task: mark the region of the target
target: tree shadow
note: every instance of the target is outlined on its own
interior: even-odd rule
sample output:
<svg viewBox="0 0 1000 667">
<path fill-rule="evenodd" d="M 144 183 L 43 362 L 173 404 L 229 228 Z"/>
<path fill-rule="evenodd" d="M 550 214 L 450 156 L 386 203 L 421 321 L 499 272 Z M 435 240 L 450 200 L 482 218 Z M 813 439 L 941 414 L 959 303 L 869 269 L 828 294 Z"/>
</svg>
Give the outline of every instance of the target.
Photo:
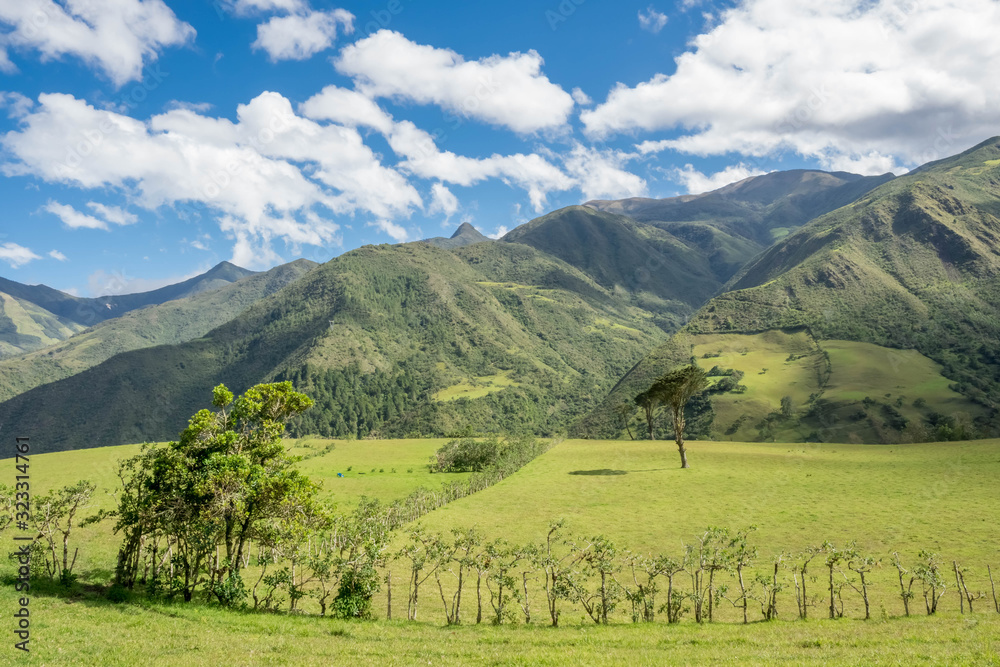
<svg viewBox="0 0 1000 667">
<path fill-rule="evenodd" d="M 623 470 L 601 469 L 596 470 L 579 470 L 570 472 L 567 474 L 574 475 L 601 476 L 608 476 L 625 475 L 629 473 Z"/>
</svg>

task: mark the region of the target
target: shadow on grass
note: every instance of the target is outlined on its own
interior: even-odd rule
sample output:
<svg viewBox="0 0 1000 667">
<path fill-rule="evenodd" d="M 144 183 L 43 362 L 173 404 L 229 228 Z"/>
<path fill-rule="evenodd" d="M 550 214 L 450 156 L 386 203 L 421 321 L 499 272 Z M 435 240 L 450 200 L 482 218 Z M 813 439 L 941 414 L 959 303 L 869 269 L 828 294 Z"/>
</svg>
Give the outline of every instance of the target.
<svg viewBox="0 0 1000 667">
<path fill-rule="evenodd" d="M 629 473 L 623 470 L 601 469 L 596 470 L 579 470 L 570 472 L 567 474 L 574 475 L 601 476 L 625 475 Z"/>
</svg>

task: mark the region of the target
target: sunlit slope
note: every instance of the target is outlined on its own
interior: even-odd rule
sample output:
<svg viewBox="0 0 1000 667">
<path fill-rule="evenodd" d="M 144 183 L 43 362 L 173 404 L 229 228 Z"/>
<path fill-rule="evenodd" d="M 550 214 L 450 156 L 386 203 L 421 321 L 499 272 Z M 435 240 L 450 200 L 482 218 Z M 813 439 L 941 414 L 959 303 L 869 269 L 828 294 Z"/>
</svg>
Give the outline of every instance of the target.
<svg viewBox="0 0 1000 667">
<path fill-rule="evenodd" d="M 830 348 L 831 360 L 839 355 L 841 370 L 852 367 L 865 387 L 854 392 L 879 390 L 893 410 L 899 395 L 917 394 L 896 389 L 891 378 L 884 388 L 874 379 L 864 380 L 865 364 L 876 357 L 912 350 L 936 362 L 947 383 L 931 377 L 925 379 L 942 390 L 925 397 L 928 411 L 942 414 L 955 410 L 955 390 L 981 407 L 959 406 L 975 419 L 976 434 L 995 434 L 999 428 L 996 408 L 1000 399 L 1000 166 L 1000 138 L 995 138 L 952 158 L 933 163 L 876 188 L 858 200 L 805 225 L 746 265 L 727 285 L 725 291 L 700 308 L 680 333 L 632 370 L 596 412 L 580 423 L 575 432 L 597 436 L 621 433 L 612 416 L 612 406 L 646 388 L 650 379 L 691 358 L 692 337 L 725 334 L 758 334 L 765 331 L 806 332 L 822 347 L 824 341 L 846 341 L 880 346 L 880 350 Z M 889 433 L 876 423 L 857 433 L 865 442 L 892 442 L 904 437 L 902 422 L 886 410 L 879 419 L 897 424 Z M 823 419 L 843 422 L 841 407 L 813 403 L 807 409 Z M 945 435 L 936 423 L 924 422 L 934 439 Z M 841 375 L 835 382 L 849 387 L 854 380 Z M 963 428 L 958 423 L 944 426 L 953 431 Z M 854 411 L 870 409 L 857 401 Z M 840 403 L 852 393 L 839 393 Z"/>
</svg>

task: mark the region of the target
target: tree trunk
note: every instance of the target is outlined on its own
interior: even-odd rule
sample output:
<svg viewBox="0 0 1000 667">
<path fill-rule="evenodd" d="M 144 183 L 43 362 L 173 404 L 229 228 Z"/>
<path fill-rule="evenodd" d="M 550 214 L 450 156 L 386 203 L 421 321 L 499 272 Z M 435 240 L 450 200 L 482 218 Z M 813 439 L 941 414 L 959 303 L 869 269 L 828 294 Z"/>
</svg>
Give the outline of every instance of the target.
<svg viewBox="0 0 1000 667">
<path fill-rule="evenodd" d="M 679 409 L 674 409 L 673 419 L 675 439 L 680 456 L 682 469 L 689 468 L 686 456 L 686 450 L 684 445 L 683 432 L 685 424 L 683 416 L 683 408 Z"/>
<path fill-rule="evenodd" d="M 391 569 L 387 569 L 386 581 L 387 583 L 387 620 L 392 620 L 392 596 L 391 573 Z"/>
<path fill-rule="evenodd" d="M 965 613 L 964 608 L 964 596 L 962 590 L 961 583 L 959 577 L 959 571 L 957 565 L 957 561 L 953 561 L 954 572 L 956 577 L 956 588 L 960 598 L 960 611 L 963 615 Z"/>
<path fill-rule="evenodd" d="M 995 586 L 990 566 L 988 564 L 988 571 L 989 577 L 991 584 L 992 596 L 994 601 L 995 609 L 1000 614 L 1000 605 L 998 603 Z"/>
</svg>

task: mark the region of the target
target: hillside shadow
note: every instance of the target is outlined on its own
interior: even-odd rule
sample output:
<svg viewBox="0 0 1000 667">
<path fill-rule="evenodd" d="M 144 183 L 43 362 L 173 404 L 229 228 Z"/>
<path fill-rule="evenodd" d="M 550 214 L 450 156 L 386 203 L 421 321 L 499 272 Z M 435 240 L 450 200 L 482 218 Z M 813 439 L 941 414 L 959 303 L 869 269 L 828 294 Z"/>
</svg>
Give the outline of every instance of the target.
<svg viewBox="0 0 1000 667">
<path fill-rule="evenodd" d="M 601 469 L 596 470 L 579 470 L 570 472 L 567 474 L 574 475 L 603 476 L 625 475 L 629 473 L 623 470 Z"/>
</svg>

